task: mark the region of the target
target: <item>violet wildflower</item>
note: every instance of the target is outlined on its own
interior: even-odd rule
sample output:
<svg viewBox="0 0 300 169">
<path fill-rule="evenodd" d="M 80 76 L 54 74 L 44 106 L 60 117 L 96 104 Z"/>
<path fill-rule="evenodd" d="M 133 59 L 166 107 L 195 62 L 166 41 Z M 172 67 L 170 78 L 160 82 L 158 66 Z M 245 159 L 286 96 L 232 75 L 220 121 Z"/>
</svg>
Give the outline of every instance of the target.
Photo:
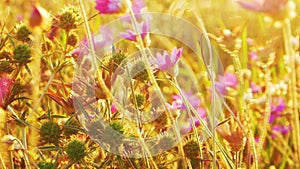
<svg viewBox="0 0 300 169">
<path fill-rule="evenodd" d="M 117 112 L 117 108 L 115 104 L 112 104 L 110 110 L 112 114 L 116 113 Z"/>
<path fill-rule="evenodd" d="M 123 13 L 127 11 L 128 9 L 129 4 L 130 4 L 129 0 L 96 0 L 96 5 L 95 9 L 99 11 L 100 13 L 105 14 L 110 14 Z"/>
<path fill-rule="evenodd" d="M 132 0 L 132 7 L 133 13 L 138 14 L 139 14 L 144 7 L 145 7 L 145 3 L 144 0 Z"/>
<path fill-rule="evenodd" d="M 257 93 L 261 91 L 261 87 L 257 85 L 252 82 L 251 82 L 250 86 L 252 91 L 252 93 Z"/>
<path fill-rule="evenodd" d="M 113 44 L 113 42 L 111 33 L 107 27 L 101 27 L 98 34 L 92 36 L 92 40 L 94 47 L 94 48 L 96 52 L 109 45 Z M 89 47 L 90 49 L 87 38 L 85 38 L 79 45 L 79 47 L 75 49 L 71 52 L 73 55 L 80 56 L 84 55 L 89 53 Z"/>
<path fill-rule="evenodd" d="M 9 96 L 13 86 L 13 80 L 6 74 L 1 74 L 0 77 L 0 107 L 5 108 L 5 103 Z"/>
<path fill-rule="evenodd" d="M 269 14 L 276 14 L 284 9 L 285 6 L 288 1 L 289 0 L 238 0 L 237 3 L 242 7 L 246 9 L 258 12 L 261 12 Z"/>
<path fill-rule="evenodd" d="M 272 127 L 272 131 L 273 135 L 272 133 L 272 138 L 274 138 L 278 136 L 280 134 L 285 135 L 289 133 L 290 130 L 291 132 L 292 127 L 291 129 L 291 125 L 287 126 L 283 125 L 275 125 Z"/>
<path fill-rule="evenodd" d="M 187 98 L 187 100 L 196 111 L 197 109 L 197 112 L 201 119 L 203 119 L 205 122 L 206 120 L 206 111 L 204 108 L 200 107 L 201 105 L 201 100 L 192 93 L 192 91 L 187 92 L 183 91 L 183 95 Z M 199 122 L 198 118 L 193 116 L 194 117 L 189 117 L 180 122 L 180 128 L 181 134 L 185 134 L 193 130 L 193 122 L 194 120 L 194 124 L 197 128 L 200 124 L 200 120 Z M 175 100 L 172 103 L 172 108 L 175 109 L 180 109 L 184 111 L 188 110 L 187 109 L 181 96 L 181 95 L 178 94 L 171 97 Z"/>
<path fill-rule="evenodd" d="M 232 73 L 225 73 L 224 76 L 219 76 L 219 78 L 215 85 L 216 85 L 216 88 L 221 95 L 225 95 L 226 93 L 226 88 L 236 88 L 238 84 L 238 79 L 236 75 Z"/>
<path fill-rule="evenodd" d="M 275 119 L 275 118 L 280 117 L 281 117 L 282 113 L 286 107 L 285 103 L 283 98 L 279 97 L 281 98 L 274 98 L 271 105 L 271 115 L 269 121 L 269 123 L 273 123 Z"/>
<path fill-rule="evenodd" d="M 137 25 L 138 31 L 143 41 L 145 39 L 150 29 L 150 20 L 148 19 L 144 21 L 143 21 Z M 121 34 L 121 38 L 122 36 L 123 38 L 128 40 L 131 41 L 137 42 L 137 34 L 136 32 L 131 30 L 127 30 L 126 32 L 122 32 Z"/>
<path fill-rule="evenodd" d="M 194 123 L 195 127 L 201 126 L 199 125 L 201 124 L 197 117 L 191 117 L 193 118 L 188 118 L 186 122 L 184 123 L 183 124 L 181 129 L 180 130 L 181 134 L 185 134 L 193 130 L 193 124 L 192 124 L 194 120 Z M 203 121 L 207 121 L 206 110 L 204 108 L 200 107 L 198 109 L 197 107 L 197 112 L 201 119 L 203 119 Z"/>
<path fill-rule="evenodd" d="M 172 104 L 166 103 L 167 110 L 168 109 L 171 113 L 174 118 L 175 118 L 179 117 L 179 113 L 181 105 L 181 103 L 177 103 L 176 101 L 173 101 Z"/>
<path fill-rule="evenodd" d="M 192 91 L 187 92 L 183 91 L 183 95 L 187 98 L 187 100 L 191 105 L 192 107 L 196 109 L 200 106 L 201 102 L 201 100 L 197 97 L 194 95 L 193 95 Z M 178 103 L 177 107 L 178 105 L 182 106 L 180 108 L 183 110 L 187 110 L 186 106 L 185 105 L 181 96 L 182 95 L 176 94 L 178 95 L 173 95 L 172 97 L 176 103 Z"/>
<path fill-rule="evenodd" d="M 253 61 L 258 61 L 258 59 L 257 52 L 251 52 L 250 51 L 249 56 Z"/>
<path fill-rule="evenodd" d="M 131 5 L 132 11 L 134 14 L 136 19 L 139 21 L 143 18 L 139 15 L 145 7 L 145 3 L 144 0 L 132 0 Z M 125 14 L 125 15 L 120 18 L 124 21 L 129 22 L 131 21 L 131 19 L 130 14 L 128 13 Z"/>
<path fill-rule="evenodd" d="M 172 51 L 171 55 L 169 55 L 167 51 L 164 51 L 163 55 L 157 52 L 156 59 L 154 62 L 155 66 L 158 70 L 167 71 L 170 75 L 175 76 L 177 75 L 178 71 L 176 65 L 179 59 L 182 54 L 183 48 L 181 48 L 177 49 L 176 46 Z"/>
</svg>

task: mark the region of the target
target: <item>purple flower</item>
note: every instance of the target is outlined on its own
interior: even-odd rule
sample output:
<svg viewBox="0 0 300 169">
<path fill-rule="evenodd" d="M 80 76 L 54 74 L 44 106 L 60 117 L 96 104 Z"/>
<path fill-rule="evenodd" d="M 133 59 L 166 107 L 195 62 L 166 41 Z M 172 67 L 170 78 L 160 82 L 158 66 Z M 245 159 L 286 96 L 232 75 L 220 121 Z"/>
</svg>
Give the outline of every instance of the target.
<svg viewBox="0 0 300 169">
<path fill-rule="evenodd" d="M 99 11 L 100 13 L 105 14 L 110 14 L 121 13 L 126 11 L 128 7 L 128 1 L 126 0 L 96 0 L 96 5 L 95 9 Z"/>
<path fill-rule="evenodd" d="M 116 113 L 118 111 L 117 108 L 115 104 L 112 104 L 110 110 L 112 114 Z"/>
<path fill-rule="evenodd" d="M 192 93 L 192 91 L 187 92 L 183 91 L 183 95 L 187 98 L 187 100 L 195 110 L 196 108 L 197 112 L 201 119 L 202 119 L 205 121 L 207 117 L 206 116 L 206 111 L 204 108 L 200 107 L 201 105 L 201 100 Z M 195 117 L 189 117 L 182 122 L 181 121 L 180 128 L 181 134 L 185 134 L 193 130 L 193 126 L 192 124 L 193 120 L 196 127 L 200 125 L 200 121 Z M 175 100 L 172 102 L 172 106 L 170 105 L 173 109 L 180 109 L 184 111 L 187 111 L 187 109 L 181 96 L 182 95 L 176 94 L 178 95 L 174 95 L 171 97 Z"/>
<path fill-rule="evenodd" d="M 249 56 L 253 61 L 258 61 L 258 59 L 257 52 L 251 52 L 250 51 Z"/>
<path fill-rule="evenodd" d="M 250 86 L 252 91 L 252 93 L 257 93 L 261 91 L 261 87 L 251 82 Z"/>
<path fill-rule="evenodd" d="M 156 58 L 153 62 L 154 62 L 154 64 L 155 68 L 159 70 L 166 71 L 171 74 L 171 75 L 176 76 L 177 72 L 175 68 L 176 65 L 179 59 L 182 54 L 183 48 L 181 48 L 177 49 L 176 47 L 172 49 L 171 57 L 167 51 L 164 51 L 163 55 L 159 53 L 157 53 Z"/>
<path fill-rule="evenodd" d="M 92 36 L 92 40 L 94 47 L 95 51 L 97 51 L 109 45 L 113 44 L 112 36 L 110 30 L 106 27 L 101 27 L 99 30 L 99 34 L 94 35 Z M 85 38 L 80 44 L 78 48 L 74 49 L 72 52 L 72 54 L 79 56 L 84 55 L 89 53 L 89 47 L 90 49 L 87 38 Z"/>
<path fill-rule="evenodd" d="M 194 95 L 193 95 L 192 91 L 187 92 L 183 91 L 183 95 L 187 98 L 188 102 L 193 106 L 193 108 L 197 109 L 200 105 L 201 104 L 201 100 L 197 97 Z M 187 110 L 187 109 L 185 105 L 181 96 L 182 95 L 176 94 L 178 95 L 174 95 L 173 94 L 172 99 L 174 99 L 174 101 L 178 103 L 178 107 L 179 105 L 182 110 Z"/>
<path fill-rule="evenodd" d="M 150 29 L 150 21 L 148 18 L 146 21 L 142 21 L 141 23 L 137 25 L 138 31 L 143 41 L 145 39 Z M 137 41 L 137 36 L 136 32 L 131 30 L 127 30 L 126 32 L 122 32 L 121 34 L 121 38 L 122 37 L 130 41 L 138 42 Z"/>
<path fill-rule="evenodd" d="M 218 90 L 221 95 L 225 95 L 226 93 L 226 88 L 236 88 L 238 84 L 238 79 L 236 75 L 232 73 L 227 73 L 227 72 L 223 75 L 225 76 L 219 76 L 219 78 L 215 85 L 216 85 L 216 89 Z"/>
<path fill-rule="evenodd" d="M 287 126 L 281 125 L 275 125 L 272 127 L 272 131 L 273 135 L 272 133 L 272 138 L 274 138 L 278 136 L 280 134 L 285 135 L 289 133 L 290 130 L 291 132 L 292 127 L 291 129 L 291 125 Z"/>
<path fill-rule="evenodd" d="M 0 77 L 0 107 L 4 108 L 6 99 L 8 98 L 12 89 L 13 85 L 13 80 L 6 74 L 1 74 Z"/>
<path fill-rule="evenodd" d="M 237 3 L 242 7 L 246 9 L 251 10 L 258 12 L 263 12 L 269 14 L 276 14 L 283 10 L 283 9 L 285 5 L 288 1 L 289 0 L 238 0 Z"/>
<path fill-rule="evenodd" d="M 135 18 L 139 21 L 141 21 L 142 18 L 140 14 L 145 7 L 145 3 L 144 0 L 132 0 L 132 10 L 135 15 Z M 126 22 L 130 22 L 131 20 L 130 14 L 128 13 L 127 13 L 123 16 L 121 16 L 121 19 Z"/>
<path fill-rule="evenodd" d="M 132 9 L 135 14 L 139 14 L 141 12 L 141 8 L 142 10 L 145 6 L 145 4 L 144 0 L 132 0 Z"/>
<path fill-rule="evenodd" d="M 201 126 L 199 125 L 201 124 L 197 117 L 191 117 L 193 118 L 188 118 L 187 121 L 184 122 L 181 126 L 180 132 L 181 134 L 185 134 L 193 130 L 193 120 L 194 122 L 195 127 Z M 203 108 L 199 107 L 197 110 L 198 114 L 203 121 L 206 121 L 207 119 L 206 114 L 206 110 Z"/>
<path fill-rule="evenodd" d="M 282 113 L 286 107 L 285 102 L 284 104 L 284 99 L 280 97 L 281 98 L 275 98 L 272 100 L 271 109 L 271 115 L 269 121 L 269 123 L 273 123 L 275 119 L 275 118 L 280 117 L 281 117 Z"/>
</svg>

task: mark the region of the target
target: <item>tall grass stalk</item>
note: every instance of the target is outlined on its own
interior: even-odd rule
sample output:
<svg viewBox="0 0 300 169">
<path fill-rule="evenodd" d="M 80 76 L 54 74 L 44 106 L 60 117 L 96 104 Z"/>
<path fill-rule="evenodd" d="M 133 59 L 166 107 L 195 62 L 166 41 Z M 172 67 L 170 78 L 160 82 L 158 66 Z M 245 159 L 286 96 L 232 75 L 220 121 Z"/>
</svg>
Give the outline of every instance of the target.
<svg viewBox="0 0 300 169">
<path fill-rule="evenodd" d="M 151 70 L 150 64 L 147 57 L 146 51 L 148 51 L 152 58 L 153 57 L 151 52 L 148 47 L 145 47 L 138 28 L 137 25 L 137 21 L 133 12 L 133 11 L 130 4 L 129 6 L 131 7 L 129 9 L 134 31 L 136 32 L 137 40 L 140 50 L 142 54 L 142 59 L 145 65 L 145 67 L 150 79 L 153 84 L 155 89 L 158 94 L 160 100 L 163 101 L 164 106 L 167 113 L 171 120 L 171 123 L 174 124 L 175 129 L 175 133 L 177 141 L 179 142 L 178 147 L 180 157 L 183 162 L 183 167 L 186 168 L 188 167 L 188 163 L 186 158 L 185 157 L 183 147 L 183 143 L 182 145 L 180 133 L 177 123 L 173 117 L 171 113 L 166 106 L 166 102 L 162 93 L 162 92 L 159 87 L 152 71 Z"/>
<path fill-rule="evenodd" d="M 258 142 L 257 152 L 258 156 L 261 156 L 261 152 L 263 148 L 263 146 L 265 142 L 265 140 L 269 126 L 269 121 L 271 114 L 271 104 L 272 100 L 271 87 L 271 70 L 269 66 L 267 66 L 263 68 L 263 70 L 265 74 L 265 83 L 266 87 L 265 92 L 267 96 L 266 97 L 266 102 L 265 107 L 264 118 L 262 126 L 262 132 L 259 138 L 259 144 Z"/>
<path fill-rule="evenodd" d="M 210 138 L 211 137 L 214 137 L 213 142 L 214 140 L 213 144 L 216 144 L 212 147 L 214 147 L 214 153 L 213 151 L 214 157 L 214 169 L 217 165 L 216 164 L 216 146 L 218 147 L 220 151 L 222 156 L 221 156 L 223 160 L 227 162 L 228 163 L 226 163 L 228 167 L 234 168 L 236 167 L 232 162 L 232 160 L 230 156 L 223 146 L 221 145 L 212 133 L 211 133 L 208 128 Z M 205 39 L 209 41 L 208 34 L 204 25 L 203 21 L 201 17 L 197 12 L 193 11 L 193 13 L 197 20 L 201 31 L 202 31 L 204 36 L 205 36 Z M 214 71 L 215 71 L 214 69 L 216 65 L 206 65 L 207 68 L 209 72 L 208 73 L 208 74 L 211 80 L 215 78 Z M 214 92 L 212 93 L 215 98 L 217 94 L 215 88 L 214 80 L 212 80 L 212 89 Z M 209 57 L 211 57 L 210 59 L 210 63 L 213 64 L 214 64 L 212 61 L 212 49 L 209 49 L 210 55 Z M 216 113 L 216 107 L 213 105 L 212 104 L 213 107 L 211 111 L 213 111 L 213 113 Z M 198 114 L 196 114 L 196 116 L 200 122 L 201 122 L 200 118 Z M 208 44 L 210 48 L 212 46 Z M 215 132 L 215 129 L 213 129 L 213 132 Z M 201 57 L 205 57 L 207 56 L 203 56 Z M 214 119 L 213 119 L 214 121 L 216 120 Z M 201 50 L 203 50 L 202 48 Z M 237 117 L 236 119 L 238 119 Z M 214 98 L 213 99 L 214 101 Z"/>
<path fill-rule="evenodd" d="M 105 84 L 105 83 L 102 78 L 100 71 L 98 68 L 99 67 L 97 61 L 97 59 L 93 42 L 92 40 L 90 28 L 88 22 L 88 18 L 87 18 L 83 3 L 83 1 L 82 0 L 78 0 L 80 7 L 81 12 L 83 17 L 85 28 L 86 33 L 91 54 L 93 65 L 94 69 L 95 67 L 96 74 L 98 78 L 99 85 L 106 91 L 104 92 L 110 96 L 107 96 L 111 99 L 116 100 L 111 93 Z M 148 161 L 148 157 L 152 165 L 152 167 L 156 169 L 157 167 L 157 166 L 151 155 L 149 150 L 144 141 L 140 133 L 139 138 L 140 136 L 140 141 L 146 153 L 145 153 L 147 156 L 146 160 Z M 118 103 L 116 106 L 119 107 Z M 140 39 L 141 41 L 141 37 L 139 37 Z M 131 11 L 132 13 L 132 10 Z"/>
<path fill-rule="evenodd" d="M 283 32 L 286 55 L 289 57 L 289 63 L 288 63 L 291 70 L 290 76 L 289 87 L 289 96 L 292 102 L 292 118 L 291 125 L 293 130 L 292 131 L 292 135 L 293 143 L 295 154 L 295 162 L 297 165 L 297 167 L 299 167 L 300 155 L 300 133 L 299 122 L 298 103 L 297 84 L 296 71 L 297 71 L 295 67 L 296 54 L 292 46 L 291 40 L 293 39 L 291 28 L 291 23 L 289 19 L 286 19 L 283 24 Z"/>
</svg>

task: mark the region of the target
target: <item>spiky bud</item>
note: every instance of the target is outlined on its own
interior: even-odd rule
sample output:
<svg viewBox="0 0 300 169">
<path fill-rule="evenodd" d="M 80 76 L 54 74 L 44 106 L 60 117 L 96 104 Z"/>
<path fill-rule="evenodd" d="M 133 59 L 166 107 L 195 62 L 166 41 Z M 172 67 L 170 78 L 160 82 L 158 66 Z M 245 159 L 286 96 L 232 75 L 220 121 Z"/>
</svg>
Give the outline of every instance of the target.
<svg viewBox="0 0 300 169">
<path fill-rule="evenodd" d="M 183 148 L 186 156 L 191 159 L 195 158 L 199 155 L 200 155 L 199 149 L 199 145 L 197 141 L 196 140 L 192 140 L 185 144 Z"/>
<path fill-rule="evenodd" d="M 79 15 L 78 11 L 74 8 L 70 7 L 68 8 L 60 14 L 59 19 L 59 27 L 67 31 L 67 32 L 71 30 L 72 29 L 76 29 L 78 25 Z"/>
<path fill-rule="evenodd" d="M 31 32 L 26 26 L 23 25 L 21 26 L 18 28 L 17 27 L 16 34 L 16 39 L 23 42 L 27 42 L 30 41 L 29 34 L 30 36 Z"/>
<path fill-rule="evenodd" d="M 38 167 L 41 169 L 57 169 L 57 168 L 55 164 L 50 162 L 43 161 L 38 163 Z"/>
<path fill-rule="evenodd" d="M 136 103 L 139 108 L 143 106 L 145 102 L 145 98 L 144 95 L 140 94 L 135 94 Z M 131 103 L 135 104 L 135 101 L 133 97 L 132 98 L 132 94 L 130 98 L 131 102 Z"/>
<path fill-rule="evenodd" d="M 75 33 L 71 33 L 68 37 L 67 40 L 67 44 L 73 47 L 77 45 L 78 43 L 78 37 Z"/>
<path fill-rule="evenodd" d="M 145 81 L 150 79 L 149 78 L 146 68 L 146 67 L 143 61 L 139 61 L 135 63 L 132 68 L 130 74 L 131 72 L 131 77 L 132 75 L 133 79 L 141 81 Z"/>
<path fill-rule="evenodd" d="M 10 63 L 8 62 L 1 62 L 0 65 L 0 73 L 11 73 L 14 69 Z"/>
<path fill-rule="evenodd" d="M 47 143 L 51 143 L 57 145 L 58 145 L 59 140 L 61 136 L 61 130 L 58 124 L 50 121 L 43 123 L 40 129 L 40 131 L 39 133 L 41 137 L 41 140 L 46 142 Z"/>
<path fill-rule="evenodd" d="M 110 68 L 114 71 L 118 68 L 118 67 L 124 60 L 125 58 L 126 60 L 126 55 L 124 53 L 120 52 L 116 52 L 116 54 L 115 52 L 109 60 L 109 63 L 108 64 Z"/>
<path fill-rule="evenodd" d="M 84 143 L 80 141 L 76 140 L 72 140 L 74 141 L 71 141 L 68 145 L 66 149 L 66 152 L 69 158 L 73 161 L 78 161 L 83 159 L 86 154 L 86 147 Z"/>
<path fill-rule="evenodd" d="M 25 44 L 21 44 L 17 46 L 16 46 L 13 52 L 14 56 L 13 56 L 16 61 L 22 64 L 26 64 L 26 63 L 30 62 L 31 54 L 31 52 L 29 46 Z"/>
</svg>

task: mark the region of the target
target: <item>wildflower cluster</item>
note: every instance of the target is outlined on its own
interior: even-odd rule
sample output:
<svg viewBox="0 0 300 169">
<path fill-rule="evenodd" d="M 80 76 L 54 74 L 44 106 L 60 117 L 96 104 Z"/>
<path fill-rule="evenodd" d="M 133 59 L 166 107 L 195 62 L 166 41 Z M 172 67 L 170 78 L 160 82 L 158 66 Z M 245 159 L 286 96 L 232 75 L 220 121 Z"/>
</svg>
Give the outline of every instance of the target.
<svg viewBox="0 0 300 169">
<path fill-rule="evenodd" d="M 45 169 L 70 168 L 300 168 L 299 86 L 297 82 L 300 77 L 299 41 L 300 25 L 296 20 L 300 18 L 298 0 L 259 0 L 213 1 L 208 4 L 205 0 L 197 1 L 96 0 L 92 3 L 81 0 L 67 4 L 69 1 L 48 2 L 41 0 L 37 2 L 17 2 L 6 1 L 0 2 L 2 18 L 0 24 L 0 168 L 37 168 Z"/>
</svg>

